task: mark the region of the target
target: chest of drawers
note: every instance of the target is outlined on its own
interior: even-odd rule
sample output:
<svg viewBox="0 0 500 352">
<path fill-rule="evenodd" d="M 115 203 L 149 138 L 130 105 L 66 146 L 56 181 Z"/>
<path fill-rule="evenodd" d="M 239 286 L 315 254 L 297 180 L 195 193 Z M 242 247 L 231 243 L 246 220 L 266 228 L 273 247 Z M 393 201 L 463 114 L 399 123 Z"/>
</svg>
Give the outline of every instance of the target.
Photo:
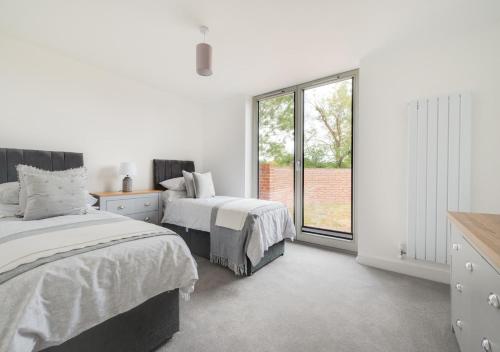
<svg viewBox="0 0 500 352">
<path fill-rule="evenodd" d="M 452 228 L 450 240 L 451 266 L 451 286 L 452 326 L 462 352 L 476 351 L 495 352 L 500 352 L 500 268 L 499 264 L 500 252 L 497 247 L 500 243 L 500 231 L 497 232 L 495 224 L 500 225 L 500 215 L 482 214 L 450 213 Z"/>
<path fill-rule="evenodd" d="M 124 192 L 111 192 L 93 193 L 92 195 L 100 200 L 98 204 L 100 210 L 106 211 L 126 216 L 138 220 L 159 224 L 161 220 L 160 217 L 160 191 L 152 190 L 148 190 L 144 191 Z"/>
</svg>

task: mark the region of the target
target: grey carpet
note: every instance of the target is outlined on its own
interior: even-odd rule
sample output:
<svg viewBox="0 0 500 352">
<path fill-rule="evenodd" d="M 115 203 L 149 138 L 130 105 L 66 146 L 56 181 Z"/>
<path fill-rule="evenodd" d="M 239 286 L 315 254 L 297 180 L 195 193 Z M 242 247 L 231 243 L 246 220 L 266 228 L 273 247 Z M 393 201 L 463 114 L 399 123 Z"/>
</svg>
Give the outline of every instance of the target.
<svg viewBox="0 0 500 352">
<path fill-rule="evenodd" d="M 450 328 L 450 309 L 449 286 L 366 267 L 357 263 L 352 255 L 296 243 L 287 243 L 285 256 L 281 257 L 249 278 L 237 278 L 228 270 L 212 264 L 202 258 L 197 258 L 200 278 L 190 301 L 181 303 L 181 330 L 156 352 L 179 351 L 239 351 L 334 351 L 407 352 L 458 351 L 458 347 Z"/>
</svg>

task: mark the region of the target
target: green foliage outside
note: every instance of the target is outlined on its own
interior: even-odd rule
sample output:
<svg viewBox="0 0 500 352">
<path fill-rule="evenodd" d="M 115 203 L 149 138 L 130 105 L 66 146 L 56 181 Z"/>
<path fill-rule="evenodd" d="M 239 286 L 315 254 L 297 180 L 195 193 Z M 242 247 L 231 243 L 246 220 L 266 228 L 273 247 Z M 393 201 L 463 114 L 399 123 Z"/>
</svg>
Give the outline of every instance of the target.
<svg viewBox="0 0 500 352">
<path fill-rule="evenodd" d="M 287 149 L 287 145 L 293 145 L 294 137 L 294 108 L 293 95 L 285 95 L 263 100 L 259 102 L 259 161 L 272 163 L 278 166 L 285 166 L 293 164 L 293 153 Z"/>
<path fill-rule="evenodd" d="M 351 168 L 352 152 L 351 146 L 352 134 L 352 80 L 346 80 L 326 86 L 310 89 L 305 92 L 304 166 L 311 168 Z M 271 163 L 277 166 L 292 166 L 293 162 L 294 124 L 294 99 L 293 94 L 288 94 L 259 101 L 259 162 L 264 163 Z"/>
</svg>

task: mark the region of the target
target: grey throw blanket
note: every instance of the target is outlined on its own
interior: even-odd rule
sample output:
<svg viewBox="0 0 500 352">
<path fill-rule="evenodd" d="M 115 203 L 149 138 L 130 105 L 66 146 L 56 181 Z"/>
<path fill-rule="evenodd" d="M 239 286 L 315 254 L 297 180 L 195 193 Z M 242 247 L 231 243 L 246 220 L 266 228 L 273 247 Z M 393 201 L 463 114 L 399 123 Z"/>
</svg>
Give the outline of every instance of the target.
<svg viewBox="0 0 500 352">
<path fill-rule="evenodd" d="M 246 275 L 248 272 L 248 263 L 246 253 L 250 236 L 252 235 L 256 219 L 266 212 L 275 210 L 283 205 L 267 205 L 254 209 L 249 213 L 241 230 L 235 230 L 215 225 L 220 206 L 225 205 L 236 200 L 229 200 L 212 208 L 210 226 L 210 261 L 229 268 L 237 275 Z"/>
</svg>

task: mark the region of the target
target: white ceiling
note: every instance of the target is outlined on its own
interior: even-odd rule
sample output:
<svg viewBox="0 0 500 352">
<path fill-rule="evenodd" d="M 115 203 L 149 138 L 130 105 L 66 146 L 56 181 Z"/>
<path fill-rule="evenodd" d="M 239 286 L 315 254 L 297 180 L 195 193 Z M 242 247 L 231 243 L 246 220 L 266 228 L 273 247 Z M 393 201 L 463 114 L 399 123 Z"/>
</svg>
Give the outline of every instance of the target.
<svg viewBox="0 0 500 352">
<path fill-rule="evenodd" d="M 0 0 L 0 30 L 83 61 L 168 91 L 174 91 L 201 101 L 220 99 L 233 94 L 257 94 L 358 67 L 360 59 L 371 51 L 396 41 L 409 40 L 417 35 L 426 35 L 430 38 L 438 33 L 451 33 L 460 32 L 500 20 L 500 0 L 260 0 L 162 0 Z M 214 75 L 210 77 L 198 77 L 195 72 L 195 44 L 202 40 L 197 28 L 201 24 L 209 25 L 210 31 L 207 40 L 214 47 Z"/>
</svg>

